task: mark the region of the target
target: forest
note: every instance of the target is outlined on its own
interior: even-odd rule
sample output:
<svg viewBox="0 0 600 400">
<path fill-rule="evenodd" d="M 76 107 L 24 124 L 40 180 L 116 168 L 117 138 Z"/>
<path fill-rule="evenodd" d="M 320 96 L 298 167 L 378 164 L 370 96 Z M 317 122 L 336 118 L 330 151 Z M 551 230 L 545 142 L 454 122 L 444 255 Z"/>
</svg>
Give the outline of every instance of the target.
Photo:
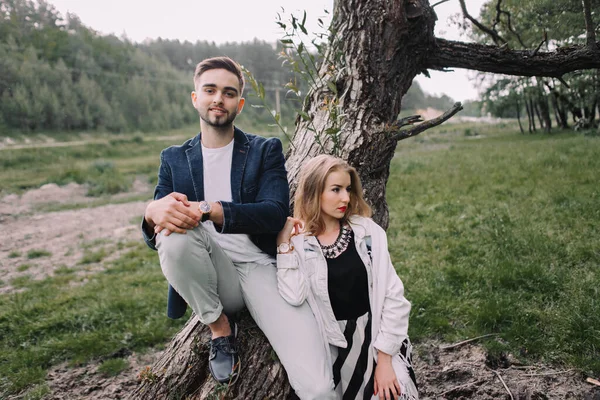
<svg viewBox="0 0 600 400">
<path fill-rule="evenodd" d="M 159 131 L 188 126 L 197 122 L 196 111 L 189 105 L 189 93 L 192 89 L 192 76 L 195 65 L 204 58 L 220 55 L 227 55 L 238 61 L 265 87 L 270 108 L 277 109 L 275 90 L 281 93 L 279 109 L 284 123 L 291 129 L 296 111 L 301 105 L 296 96 L 287 96 L 284 84 L 294 78 L 279 56 L 283 45 L 256 39 L 250 42 L 217 44 L 206 41 L 191 43 L 187 41 L 157 39 L 141 43 L 134 43 L 125 38 L 101 35 L 88 27 L 74 14 L 63 16 L 49 2 L 26 0 L 2 0 L 0 6 L 0 129 L 20 132 L 85 131 L 94 130 L 114 132 L 133 131 Z M 443 109 L 451 106 L 454 101 L 446 96 L 428 96 L 415 84 L 405 101 L 405 108 L 412 110 L 429 107 Z M 254 126 L 264 127 L 273 123 L 271 116 L 264 108 L 246 107 L 243 118 Z M 261 105 L 248 88 L 246 94 L 249 104 Z"/>
</svg>

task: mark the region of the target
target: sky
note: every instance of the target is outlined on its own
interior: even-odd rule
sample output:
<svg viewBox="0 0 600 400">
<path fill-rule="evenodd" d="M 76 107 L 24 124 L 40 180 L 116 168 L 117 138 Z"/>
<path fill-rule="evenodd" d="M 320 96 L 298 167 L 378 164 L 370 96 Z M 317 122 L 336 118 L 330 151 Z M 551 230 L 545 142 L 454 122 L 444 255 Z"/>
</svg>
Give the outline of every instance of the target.
<svg viewBox="0 0 600 400">
<path fill-rule="evenodd" d="M 328 21 L 328 15 L 324 10 L 332 11 L 333 0 L 261 0 L 257 1 L 237 0 L 215 1 L 187 0 L 171 0 L 167 1 L 149 0 L 49 0 L 64 17 L 68 11 L 76 14 L 85 25 L 104 34 L 126 35 L 130 40 L 137 42 L 156 38 L 187 40 L 193 42 L 200 40 L 213 41 L 217 43 L 250 41 L 255 38 L 273 42 L 282 37 L 282 30 L 276 25 L 277 13 L 290 14 L 301 15 L 305 9 L 307 13 L 307 28 L 311 31 L 317 31 L 317 17 Z M 426 93 L 438 95 L 445 94 L 458 101 L 478 98 L 478 92 L 474 85 L 476 72 L 457 69 L 452 72 L 430 71 L 431 79 L 420 75 L 416 79 Z M 438 18 L 436 26 L 436 36 L 452 40 L 469 40 L 459 34 L 458 29 L 449 23 L 449 18 L 460 12 L 459 0 L 451 0 L 435 7 Z M 476 17 L 485 0 L 467 0 L 468 12 Z M 438 0 L 430 0 L 430 4 L 435 4 Z"/>
</svg>

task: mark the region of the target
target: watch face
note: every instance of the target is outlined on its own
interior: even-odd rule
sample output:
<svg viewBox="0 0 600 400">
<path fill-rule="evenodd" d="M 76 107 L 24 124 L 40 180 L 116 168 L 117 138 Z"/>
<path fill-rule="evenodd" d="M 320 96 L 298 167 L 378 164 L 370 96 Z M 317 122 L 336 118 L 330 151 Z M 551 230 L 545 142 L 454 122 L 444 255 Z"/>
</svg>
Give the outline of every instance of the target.
<svg viewBox="0 0 600 400">
<path fill-rule="evenodd" d="M 281 243 L 278 247 L 278 251 L 281 253 L 285 253 L 289 251 L 290 249 L 289 243 Z"/>
<path fill-rule="evenodd" d="M 199 205 L 199 209 L 204 213 L 208 213 L 211 211 L 211 207 L 209 203 L 205 201 L 202 201 Z"/>
</svg>

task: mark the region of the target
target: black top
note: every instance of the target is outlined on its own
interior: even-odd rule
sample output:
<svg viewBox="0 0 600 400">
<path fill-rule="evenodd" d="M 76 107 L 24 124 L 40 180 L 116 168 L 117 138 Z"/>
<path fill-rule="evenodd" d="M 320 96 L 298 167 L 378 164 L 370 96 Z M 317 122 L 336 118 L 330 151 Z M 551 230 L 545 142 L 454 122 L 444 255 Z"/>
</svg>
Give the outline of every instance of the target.
<svg viewBox="0 0 600 400">
<path fill-rule="evenodd" d="M 370 310 L 368 286 L 368 278 L 366 269 L 356 249 L 354 241 L 354 233 L 351 232 L 348 248 L 336 258 L 326 258 L 328 269 L 328 291 L 333 311 L 337 320 L 344 320 L 355 319 L 363 315 Z"/>
</svg>

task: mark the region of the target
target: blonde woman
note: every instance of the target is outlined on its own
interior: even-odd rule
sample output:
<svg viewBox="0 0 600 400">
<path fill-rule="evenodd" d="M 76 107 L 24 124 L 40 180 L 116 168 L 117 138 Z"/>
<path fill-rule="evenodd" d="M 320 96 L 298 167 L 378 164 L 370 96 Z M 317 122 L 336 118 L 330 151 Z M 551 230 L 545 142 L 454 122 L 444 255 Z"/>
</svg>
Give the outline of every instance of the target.
<svg viewBox="0 0 600 400">
<path fill-rule="evenodd" d="M 298 306 L 307 301 L 317 320 L 321 332 L 329 346 L 335 388 L 341 399 L 392 399 L 413 400 L 419 398 L 411 362 L 411 347 L 407 334 L 410 304 L 404 297 L 403 285 L 390 261 L 385 231 L 370 218 L 371 210 L 363 199 L 361 185 L 357 172 L 344 161 L 331 156 L 322 155 L 312 159 L 303 166 L 298 188 L 295 197 L 294 217 L 289 217 L 285 226 L 278 236 L 277 274 L 279 292 L 289 304 Z"/>
</svg>

